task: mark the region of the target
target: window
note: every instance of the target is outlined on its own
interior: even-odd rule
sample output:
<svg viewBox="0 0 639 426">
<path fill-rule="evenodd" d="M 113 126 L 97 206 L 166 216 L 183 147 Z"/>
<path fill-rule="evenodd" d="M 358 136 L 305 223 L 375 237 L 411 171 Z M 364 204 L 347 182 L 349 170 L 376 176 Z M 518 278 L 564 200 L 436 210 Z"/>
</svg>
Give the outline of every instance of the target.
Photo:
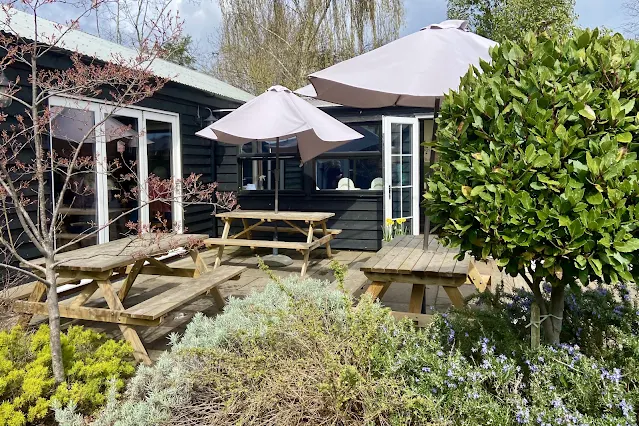
<svg viewBox="0 0 639 426">
<path fill-rule="evenodd" d="M 364 137 L 345 144 L 319 156 L 315 161 L 315 172 L 316 190 L 370 190 L 379 191 L 383 190 L 381 144 L 381 122 L 349 124 L 349 126 L 364 136 Z"/>
<path fill-rule="evenodd" d="M 95 172 L 89 168 L 83 169 L 79 167 L 71 177 L 63 198 L 63 204 L 58 212 L 63 216 L 60 225 L 60 230 L 56 235 L 58 244 L 65 244 L 78 239 L 83 235 L 95 232 L 97 228 L 97 209 L 95 193 L 96 185 Z M 89 130 L 94 126 L 95 120 L 93 112 L 74 108 L 56 108 L 52 110 L 51 127 L 51 140 L 52 154 L 57 158 L 71 158 L 75 152 L 80 141 L 84 141 L 78 156 L 88 158 L 95 158 L 95 152 L 96 142 L 94 133 L 89 134 Z M 60 162 L 60 167 L 51 171 L 52 188 L 55 194 L 60 194 L 66 178 L 67 169 Z M 79 248 L 95 244 L 97 240 L 95 236 L 78 240 L 70 249 Z"/>
<path fill-rule="evenodd" d="M 275 183 L 276 142 L 266 142 L 262 141 L 244 144 L 241 148 L 239 156 L 241 183 L 241 189 L 248 190 L 273 190 Z M 296 138 L 280 141 L 280 167 L 279 190 L 303 190 L 303 169 L 298 155 Z"/>
<path fill-rule="evenodd" d="M 81 155 L 96 159 L 94 169 L 75 174 L 71 187 L 75 190 L 65 192 L 64 205 L 60 213 L 65 215 L 57 244 L 64 244 L 84 234 L 100 229 L 96 238 L 88 238 L 79 242 L 79 246 L 106 242 L 120 238 L 131 233 L 125 223 L 132 221 L 147 227 L 165 222 L 174 231 L 181 231 L 183 211 L 180 202 L 147 202 L 156 195 L 148 193 L 147 180 L 151 173 L 163 179 L 181 177 L 179 126 L 177 114 L 131 107 L 114 109 L 107 104 L 99 101 L 81 100 L 55 97 L 50 100 L 52 113 L 50 143 L 56 155 L 65 156 L 65 152 L 72 152 L 80 141 L 84 140 Z M 54 197 L 59 192 L 62 185 L 61 177 L 52 174 L 52 189 Z M 118 197 L 121 193 L 137 194 L 137 197 Z M 125 179 L 131 172 L 137 176 L 136 180 Z M 85 135 L 97 124 L 96 131 Z"/>
</svg>

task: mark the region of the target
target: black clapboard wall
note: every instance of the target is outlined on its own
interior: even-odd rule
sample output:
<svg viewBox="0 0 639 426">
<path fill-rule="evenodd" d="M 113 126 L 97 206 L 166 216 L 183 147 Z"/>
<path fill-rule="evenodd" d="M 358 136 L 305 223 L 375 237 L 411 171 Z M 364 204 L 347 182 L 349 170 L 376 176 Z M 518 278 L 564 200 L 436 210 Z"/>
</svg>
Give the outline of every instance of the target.
<svg viewBox="0 0 639 426">
<path fill-rule="evenodd" d="M 191 87 L 170 82 L 152 97 L 141 101 L 137 106 L 179 114 L 179 118 L 183 173 L 185 177 L 191 173 L 202 174 L 202 182 L 211 182 L 215 180 L 216 167 L 215 144 L 211 141 L 195 136 L 196 132 L 204 126 L 202 119 L 208 117 L 209 110 L 235 108 L 242 103 L 215 96 Z M 215 234 L 215 223 L 212 206 L 190 206 L 185 209 L 184 222 L 187 232 Z M 31 93 L 28 76 L 29 72 L 27 68 L 15 64 L 4 72 L 11 81 L 19 74 L 22 89 L 18 94 L 22 99 L 29 100 Z M 71 64 L 68 56 L 61 52 L 52 52 L 40 61 L 43 69 L 53 68 L 60 69 L 68 68 Z M 12 124 L 16 124 L 16 116 L 24 113 L 24 107 L 15 101 L 11 106 L 1 111 L 8 115 L 7 120 L 0 125 L 0 129 L 6 129 Z M 22 235 L 24 243 L 20 245 L 20 254 L 26 258 L 40 257 L 40 252 Z M 12 229 L 18 230 L 22 227 L 14 215 L 10 220 Z M 23 161 L 28 161 L 29 152 L 25 151 Z"/>
<path fill-rule="evenodd" d="M 280 191 L 279 210 L 333 212 L 336 216 L 328 222 L 329 227 L 340 229 L 343 231 L 331 245 L 336 248 L 356 250 L 369 250 L 376 251 L 381 249 L 383 218 L 383 194 L 379 191 L 315 191 L 313 171 L 314 164 L 311 160 L 304 168 L 304 181 L 302 191 Z M 430 113 L 430 109 L 400 107 L 375 109 L 361 109 L 342 107 L 331 107 L 322 109 L 344 123 L 380 121 L 383 116 L 411 116 Z M 217 180 L 225 191 L 236 191 L 238 187 L 238 147 L 218 143 L 216 150 Z M 238 199 L 242 209 L 269 210 L 274 209 L 274 193 L 270 191 L 240 191 Z M 222 224 L 218 221 L 216 225 L 220 235 Z M 269 238 L 273 235 L 258 235 L 257 238 Z M 241 230 L 239 224 L 231 232 Z"/>
</svg>

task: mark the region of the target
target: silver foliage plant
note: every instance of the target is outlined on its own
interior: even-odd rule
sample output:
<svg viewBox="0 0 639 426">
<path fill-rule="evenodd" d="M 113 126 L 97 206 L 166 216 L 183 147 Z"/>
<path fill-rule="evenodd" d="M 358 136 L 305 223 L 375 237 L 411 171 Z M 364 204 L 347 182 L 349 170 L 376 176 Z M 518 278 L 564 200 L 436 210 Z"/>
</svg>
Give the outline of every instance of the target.
<svg viewBox="0 0 639 426">
<path fill-rule="evenodd" d="M 199 313 L 194 316 L 182 337 L 175 335 L 170 336 L 172 347 L 170 351 L 163 353 L 153 366 L 140 366 L 136 374 L 131 380 L 122 399 L 118 400 L 114 390 L 110 392 L 107 404 L 93 422 L 87 422 L 76 411 L 75 405 L 70 403 L 67 407 L 56 406 L 55 411 L 56 420 L 62 426 L 128 426 L 164 424 L 170 420 L 172 408 L 185 403 L 190 396 L 193 383 L 191 371 L 180 359 L 181 353 L 192 350 L 231 347 L 238 336 L 258 338 L 266 333 L 268 326 L 278 319 L 298 301 L 314 304 L 326 313 L 326 320 L 334 324 L 344 323 L 346 319 L 346 308 L 352 301 L 340 290 L 327 290 L 328 282 L 291 276 L 276 282 L 270 281 L 264 290 L 242 299 L 231 297 L 223 314 L 211 318 Z"/>
</svg>

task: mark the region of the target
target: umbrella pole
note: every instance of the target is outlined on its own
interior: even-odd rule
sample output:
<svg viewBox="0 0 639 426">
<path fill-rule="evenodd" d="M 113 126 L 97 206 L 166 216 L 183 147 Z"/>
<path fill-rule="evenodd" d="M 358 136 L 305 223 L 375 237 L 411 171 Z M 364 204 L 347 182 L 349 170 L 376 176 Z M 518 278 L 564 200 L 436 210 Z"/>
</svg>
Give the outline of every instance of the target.
<svg viewBox="0 0 639 426">
<path fill-rule="evenodd" d="M 274 182 L 275 180 L 275 196 L 274 205 L 276 215 L 279 211 L 279 192 L 280 162 L 279 158 L 280 150 L 280 139 L 278 136 L 276 139 L 276 158 L 275 177 Z M 274 241 L 278 241 L 278 236 L 277 219 L 275 222 L 274 237 Z M 273 254 L 276 255 L 278 254 L 278 248 L 273 248 Z"/>
<path fill-rule="evenodd" d="M 440 98 L 435 99 L 433 125 L 432 135 L 431 142 L 434 142 L 436 138 L 437 124 L 437 119 L 439 111 L 440 105 Z M 429 244 L 430 226 L 430 220 L 429 216 L 425 213 L 423 250 L 427 250 Z M 430 174 L 430 169 L 434 163 L 435 157 L 435 150 L 431 147 L 429 154 L 429 165 L 427 173 Z M 425 185 L 425 192 L 427 191 L 427 187 Z"/>
</svg>

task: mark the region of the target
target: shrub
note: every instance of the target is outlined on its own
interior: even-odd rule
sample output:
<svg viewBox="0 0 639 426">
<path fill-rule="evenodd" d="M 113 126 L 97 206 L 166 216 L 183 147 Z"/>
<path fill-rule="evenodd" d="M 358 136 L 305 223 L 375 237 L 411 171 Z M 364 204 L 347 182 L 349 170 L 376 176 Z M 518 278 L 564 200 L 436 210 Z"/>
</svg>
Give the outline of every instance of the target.
<svg viewBox="0 0 639 426">
<path fill-rule="evenodd" d="M 344 293 L 326 289 L 326 283 L 296 277 L 269 283 L 265 291 L 240 300 L 232 298 L 225 313 L 215 318 L 195 317 L 181 338 L 173 337 L 174 347 L 153 367 L 141 367 L 119 403 L 114 396 L 93 425 L 131 426 L 140 424 L 293 425 L 363 425 L 374 424 L 397 425 L 553 425 L 558 424 L 607 426 L 636 423 L 639 341 L 626 325 L 631 313 L 620 322 L 606 312 L 615 308 L 602 303 L 593 306 L 602 313 L 600 325 L 605 326 L 606 348 L 595 354 L 583 353 L 577 346 L 543 347 L 534 353 L 527 348 L 525 321 L 515 321 L 525 312 L 528 294 L 482 296 L 482 308 L 439 315 L 428 329 L 416 330 L 408 321 L 396 322 L 387 310 L 365 296 L 355 307 Z M 69 408 L 57 411 L 57 418 L 63 426 L 81 426 L 84 421 Z"/>
<path fill-rule="evenodd" d="M 635 40 L 627 40 L 618 34 L 599 34 L 598 30 L 576 30 L 571 37 L 528 34 L 521 45 L 506 41 L 491 51 L 491 63 L 481 62 L 482 73 L 475 69 L 463 77 L 458 91 L 452 91 L 443 102 L 435 148 L 441 157 L 428 184 L 426 206 L 433 223 L 442 224 L 440 231 L 443 241 L 461 247 L 461 251 L 483 259 L 491 257 L 510 274 L 520 275 L 528 281 L 543 315 L 552 315 L 543 324 L 544 337 L 550 343 L 559 343 L 566 286 L 578 283 L 587 286 L 592 280 L 606 283 L 635 282 L 639 277 L 638 257 L 639 237 L 636 218 L 639 211 L 638 150 L 639 104 L 635 102 L 639 92 L 639 48 Z M 552 285 L 551 301 L 543 297 L 541 287 L 545 282 Z"/>
<path fill-rule="evenodd" d="M 135 370 L 131 362 L 132 348 L 126 343 L 107 339 L 105 335 L 78 326 L 72 327 L 61 336 L 64 359 L 64 367 L 67 381 L 56 387 L 51 370 L 51 358 L 49 346 L 49 327 L 43 324 L 35 333 L 28 333 L 16 326 L 9 332 L 0 332 L 0 399 L 0 424 L 15 426 L 31 423 L 39 423 L 50 417 L 50 408 L 54 400 L 66 405 L 72 400 L 80 412 L 91 413 L 103 405 L 106 400 L 106 393 L 110 380 L 114 379 L 113 387 L 120 390 L 124 385 L 124 379 L 133 375 Z"/>
</svg>

